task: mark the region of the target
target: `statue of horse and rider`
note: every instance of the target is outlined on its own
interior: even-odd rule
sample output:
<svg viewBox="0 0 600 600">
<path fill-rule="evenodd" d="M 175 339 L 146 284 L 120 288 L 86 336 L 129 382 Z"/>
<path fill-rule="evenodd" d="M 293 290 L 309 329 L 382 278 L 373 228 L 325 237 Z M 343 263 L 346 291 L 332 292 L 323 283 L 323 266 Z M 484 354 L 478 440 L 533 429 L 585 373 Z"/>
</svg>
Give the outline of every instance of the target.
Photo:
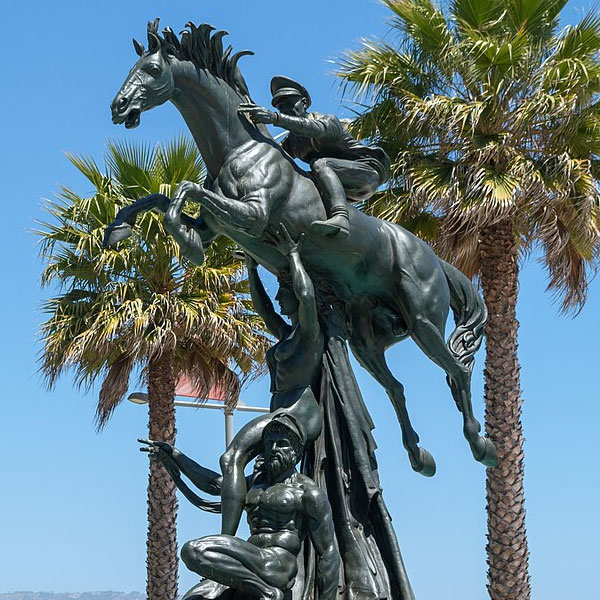
<svg viewBox="0 0 600 600">
<path fill-rule="evenodd" d="M 493 444 L 479 433 L 481 428 L 472 411 L 470 381 L 475 353 L 482 342 L 486 308 L 469 278 L 434 254 L 426 243 L 402 227 L 367 215 L 345 202 L 367 198 L 385 181 L 389 166 L 384 152 L 353 140 L 334 116 L 307 113 L 310 97 L 304 87 L 288 78 L 278 77 L 271 83 L 277 113 L 253 104 L 237 60 L 249 51 L 233 53 L 231 47 L 223 48 L 224 33 L 204 24 L 197 27 L 190 23 L 178 38 L 169 27 L 159 34 L 157 20 L 148 27 L 148 49 L 134 41 L 139 57 L 112 103 L 113 122 L 131 128 L 139 124 L 141 113 L 170 100 L 181 113 L 204 159 L 208 175 L 204 186 L 189 182 L 181 183 L 171 199 L 156 193 L 123 208 L 106 231 L 105 244 L 114 244 L 128 235 L 138 213 L 149 209 L 164 212 L 164 225 L 190 261 L 201 265 L 205 249 L 218 234 L 229 237 L 257 262 L 278 277 L 288 268 L 287 258 L 272 242 L 272 231 L 282 223 L 295 241 L 303 234 L 302 260 L 311 276 L 327 281 L 344 309 L 348 342 L 357 360 L 385 387 L 399 419 L 403 442 L 414 470 L 429 477 L 436 471 L 433 457 L 418 445 L 419 439 L 410 422 L 403 387 L 385 363 L 385 349 L 410 336 L 427 356 L 446 372 L 448 385 L 463 419 L 463 431 L 475 459 L 490 467 L 498 462 Z M 290 130 L 289 137 L 279 146 L 264 126 L 267 122 Z M 183 212 L 185 202 L 200 204 L 200 218 L 193 218 Z M 453 312 L 456 326 L 446 342 L 445 327 L 450 308 Z M 312 164 L 308 173 L 295 163 L 295 156 Z"/>
</svg>

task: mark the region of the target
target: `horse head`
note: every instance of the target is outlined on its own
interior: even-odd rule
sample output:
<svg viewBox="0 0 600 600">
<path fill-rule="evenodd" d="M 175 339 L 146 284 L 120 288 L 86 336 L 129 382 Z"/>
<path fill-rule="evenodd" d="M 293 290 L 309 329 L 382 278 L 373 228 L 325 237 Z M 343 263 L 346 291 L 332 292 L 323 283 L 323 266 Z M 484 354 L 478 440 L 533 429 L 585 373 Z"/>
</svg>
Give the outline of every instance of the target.
<svg viewBox="0 0 600 600">
<path fill-rule="evenodd" d="M 111 104 L 112 119 L 115 124 L 124 124 L 128 128 L 136 127 L 139 123 L 141 113 L 172 99 L 177 90 L 177 75 L 185 75 L 180 68 L 184 63 L 193 74 L 196 82 L 203 80 L 208 85 L 216 80 L 224 82 L 242 99 L 249 100 L 249 92 L 237 64 L 242 56 L 254 54 L 246 50 L 234 54 L 230 45 L 224 50 L 222 40 L 227 31 L 215 31 L 214 27 L 208 24 L 195 25 L 189 21 L 178 39 L 170 27 L 164 28 L 161 35 L 158 30 L 159 18 L 147 23 L 148 49 L 134 39 L 133 44 L 139 58 L 131 70 Z"/>
<path fill-rule="evenodd" d="M 124 123 L 126 128 L 133 128 L 139 125 L 141 113 L 154 107 L 163 104 L 171 98 L 175 88 L 173 75 L 171 67 L 171 61 L 174 55 L 174 48 L 158 35 L 158 19 L 148 23 L 148 51 L 142 45 L 134 39 L 133 44 L 139 58 L 131 70 L 111 104 L 112 119 L 114 124 L 120 124 Z M 166 37 L 171 30 L 165 29 Z"/>
<path fill-rule="evenodd" d="M 240 57 L 254 53 L 245 50 L 234 53 L 231 45 L 224 49 L 223 38 L 228 32 L 217 30 L 209 24 L 195 25 L 189 21 L 178 37 L 169 27 L 159 32 L 157 19 L 148 23 L 148 50 L 134 39 L 134 47 L 139 57 L 111 104 L 112 122 L 132 129 L 139 124 L 141 113 L 170 100 L 182 115 L 205 161 L 209 173 L 215 175 L 221 166 L 224 156 L 237 146 L 243 144 L 259 131 L 268 136 L 264 126 L 250 126 L 248 121 L 239 117 L 236 110 L 239 104 L 250 100 L 248 88 L 238 66 Z"/>
</svg>

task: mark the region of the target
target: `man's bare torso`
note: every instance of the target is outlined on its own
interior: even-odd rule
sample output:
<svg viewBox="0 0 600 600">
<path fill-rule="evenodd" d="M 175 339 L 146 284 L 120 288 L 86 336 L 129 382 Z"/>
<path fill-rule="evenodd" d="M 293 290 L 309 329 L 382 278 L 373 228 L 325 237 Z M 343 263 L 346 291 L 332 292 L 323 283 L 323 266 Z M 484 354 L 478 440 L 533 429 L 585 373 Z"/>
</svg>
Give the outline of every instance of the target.
<svg viewBox="0 0 600 600">
<path fill-rule="evenodd" d="M 298 473 L 294 473 L 282 482 L 274 484 L 263 482 L 258 483 L 251 488 L 247 494 L 245 508 L 251 535 L 248 541 L 254 545 L 265 548 L 275 546 L 280 547 L 295 555 L 300 551 L 301 540 L 305 537 L 303 511 L 303 496 L 310 486 L 312 489 L 316 485 L 308 478 Z"/>
</svg>

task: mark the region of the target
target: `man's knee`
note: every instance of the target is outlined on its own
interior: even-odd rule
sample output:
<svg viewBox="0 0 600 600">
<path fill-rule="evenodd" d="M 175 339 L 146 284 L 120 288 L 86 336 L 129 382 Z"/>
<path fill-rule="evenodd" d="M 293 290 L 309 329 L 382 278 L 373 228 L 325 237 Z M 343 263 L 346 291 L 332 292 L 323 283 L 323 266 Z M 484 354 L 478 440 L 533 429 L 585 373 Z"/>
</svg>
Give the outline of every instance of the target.
<svg viewBox="0 0 600 600">
<path fill-rule="evenodd" d="M 185 543 L 181 550 L 181 558 L 189 570 L 196 571 L 200 568 L 207 562 L 207 552 L 210 545 L 204 538 L 202 539 L 192 540 Z"/>
<path fill-rule="evenodd" d="M 314 173 L 318 175 L 319 174 L 332 168 L 327 158 L 320 158 L 315 160 L 311 164 L 311 168 Z"/>
</svg>

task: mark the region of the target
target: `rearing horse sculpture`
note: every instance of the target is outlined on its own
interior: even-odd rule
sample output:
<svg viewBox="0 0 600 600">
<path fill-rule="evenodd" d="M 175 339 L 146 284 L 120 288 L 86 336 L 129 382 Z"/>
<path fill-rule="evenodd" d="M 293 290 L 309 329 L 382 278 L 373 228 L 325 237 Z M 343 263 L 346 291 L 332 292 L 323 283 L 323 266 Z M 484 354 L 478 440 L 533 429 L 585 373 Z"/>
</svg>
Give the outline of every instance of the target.
<svg viewBox="0 0 600 600">
<path fill-rule="evenodd" d="M 418 445 L 419 439 L 410 422 L 403 387 L 390 371 L 383 356 L 386 348 L 410 336 L 430 359 L 445 370 L 450 390 L 463 418 L 463 430 L 476 460 L 493 467 L 497 462 L 494 445 L 480 434 L 480 425 L 473 415 L 470 386 L 473 358 L 482 341 L 486 309 L 470 280 L 454 267 L 437 257 L 426 243 L 399 226 L 367 215 L 349 206 L 350 235 L 344 239 L 321 237 L 310 232 L 310 223 L 328 218 L 313 180 L 278 145 L 263 126 L 257 126 L 238 114 L 239 103 L 249 101 L 249 92 L 236 63 L 247 51 L 232 54 L 231 46 L 223 50 L 222 39 L 225 33 L 205 24 L 197 27 L 190 23 L 179 39 L 168 27 L 160 36 L 157 21 L 148 24 L 148 51 L 134 41 L 139 57 L 112 103 L 113 122 L 130 128 L 138 126 L 142 112 L 171 100 L 182 115 L 198 146 L 209 173 L 204 186 L 184 181 L 171 199 L 156 193 L 122 209 L 106 233 L 105 244 L 112 244 L 128 235 L 138 213 L 152 209 L 165 213 L 163 224 L 183 249 L 184 255 L 199 265 L 203 259 L 203 249 L 218 235 L 226 235 L 277 276 L 286 266 L 286 260 L 264 237 L 265 229 L 283 223 L 295 238 L 305 233 L 302 258 L 307 267 L 329 279 L 346 305 L 349 324 L 349 344 L 358 361 L 386 388 L 401 425 L 403 442 L 414 470 L 430 477 L 436 471 L 433 457 Z M 201 204 L 201 218 L 195 220 L 181 212 L 186 200 Z M 444 336 L 446 320 L 451 307 L 457 324 L 447 342 Z"/>
</svg>

